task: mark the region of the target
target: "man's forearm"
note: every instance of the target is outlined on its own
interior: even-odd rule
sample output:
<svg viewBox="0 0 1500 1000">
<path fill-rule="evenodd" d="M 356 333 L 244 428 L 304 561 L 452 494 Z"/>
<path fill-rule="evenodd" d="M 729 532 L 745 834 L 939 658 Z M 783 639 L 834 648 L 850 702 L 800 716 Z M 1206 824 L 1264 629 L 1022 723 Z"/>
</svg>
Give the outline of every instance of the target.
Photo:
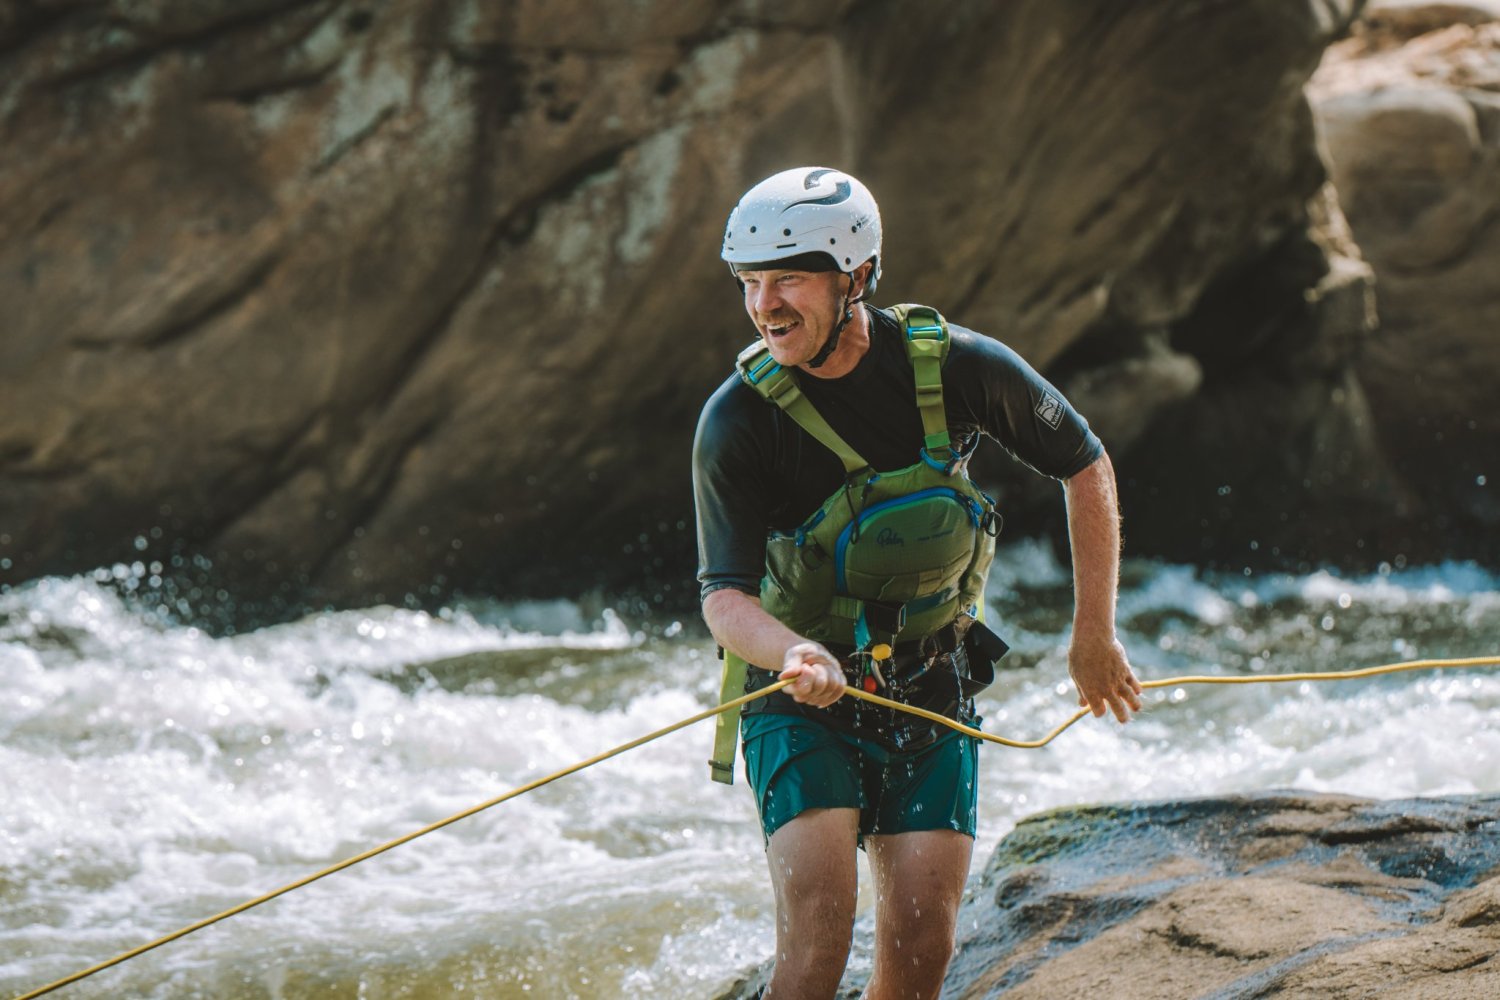
<svg viewBox="0 0 1500 1000">
<path fill-rule="evenodd" d="M 1127 652 L 1115 633 L 1115 615 L 1120 555 L 1119 513 L 1113 468 L 1106 454 L 1065 483 L 1075 584 L 1075 614 L 1068 666 L 1079 692 L 1079 704 L 1088 706 L 1097 717 L 1111 710 L 1121 723 L 1128 721 L 1131 711 L 1140 711 L 1142 686 L 1129 665 Z"/>
<path fill-rule="evenodd" d="M 826 707 L 843 695 L 844 676 L 838 660 L 823 646 L 805 639 L 781 623 L 762 608 L 758 598 L 732 589 L 711 592 L 703 603 L 704 618 L 719 644 L 748 663 L 770 670 L 793 682 L 786 690 L 797 701 L 817 707 Z"/>
<path fill-rule="evenodd" d="M 1074 577 L 1075 599 L 1074 631 L 1114 636 L 1120 557 L 1120 527 L 1114 469 L 1106 453 L 1091 465 L 1065 482 L 1065 490 Z"/>
<path fill-rule="evenodd" d="M 751 664 L 772 671 L 781 670 L 787 648 L 805 640 L 763 609 L 758 598 L 735 589 L 722 589 L 711 592 L 703 602 L 703 617 L 719 645 Z"/>
</svg>

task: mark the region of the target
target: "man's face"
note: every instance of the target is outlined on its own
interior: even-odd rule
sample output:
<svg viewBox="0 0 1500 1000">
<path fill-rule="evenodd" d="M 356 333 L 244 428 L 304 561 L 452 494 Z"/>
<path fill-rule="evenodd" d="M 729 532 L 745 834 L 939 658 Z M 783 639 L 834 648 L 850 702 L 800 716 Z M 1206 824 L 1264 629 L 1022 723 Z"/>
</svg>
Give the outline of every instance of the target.
<svg viewBox="0 0 1500 1000">
<path fill-rule="evenodd" d="M 776 361 L 784 367 L 798 366 L 815 357 L 836 324 L 849 280 L 839 271 L 814 272 L 787 270 L 738 271 L 738 276 L 744 287 L 746 310 Z"/>
</svg>

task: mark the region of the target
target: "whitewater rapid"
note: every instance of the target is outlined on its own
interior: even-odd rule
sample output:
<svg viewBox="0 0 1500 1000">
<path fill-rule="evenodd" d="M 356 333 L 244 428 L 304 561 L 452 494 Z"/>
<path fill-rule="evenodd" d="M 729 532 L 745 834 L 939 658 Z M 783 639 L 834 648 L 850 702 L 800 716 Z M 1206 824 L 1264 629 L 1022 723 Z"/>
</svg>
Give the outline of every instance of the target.
<svg viewBox="0 0 1500 1000">
<path fill-rule="evenodd" d="M 89 576 L 47 579 L 0 593 L 0 988 L 7 996 L 37 987 L 703 709 L 717 694 L 718 660 L 698 622 L 631 621 L 589 602 L 469 603 L 431 614 L 386 606 L 318 615 L 245 634 L 216 637 L 161 615 L 129 566 Z M 771 902 L 758 828 L 743 781 L 728 789 L 707 780 L 711 724 L 705 722 L 487 811 L 75 985 L 58 996 L 182 998 L 711 996 L 772 950 Z M 983 748 L 976 870 L 1021 816 L 1059 805 L 1294 788 L 1385 797 L 1500 791 L 1500 670 L 1446 671 L 1321 684 L 1169 688 L 1148 693 L 1149 710 L 1128 726 L 1086 719 L 1042 751 Z M 1500 654 L 1500 579 L 1461 563 L 1362 575 L 1214 575 L 1156 562 L 1127 562 L 1120 606 L 1121 635 L 1141 676 L 1339 670 L 1417 658 Z M 1004 549 L 990 580 L 991 620 L 1013 645 L 1004 673 L 979 702 L 989 732 L 1035 738 L 1073 711 L 1065 653 L 1071 609 L 1068 576 L 1046 547 L 1031 542 Z"/>
</svg>

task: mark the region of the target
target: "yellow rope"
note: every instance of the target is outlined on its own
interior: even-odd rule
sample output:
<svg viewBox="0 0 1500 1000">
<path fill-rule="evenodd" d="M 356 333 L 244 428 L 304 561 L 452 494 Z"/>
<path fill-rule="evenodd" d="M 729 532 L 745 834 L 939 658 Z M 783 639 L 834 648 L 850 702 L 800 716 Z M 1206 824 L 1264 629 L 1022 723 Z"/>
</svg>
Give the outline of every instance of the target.
<svg viewBox="0 0 1500 1000">
<path fill-rule="evenodd" d="M 1192 684 L 1241 684 L 1346 680 L 1421 669 L 1459 668 L 1500 665 L 1500 656 L 1457 659 L 1428 659 L 1339 672 L 1217 676 L 1209 675 L 1187 675 L 1141 682 L 1143 690 Z M 857 698 L 932 720 L 965 734 L 985 741 L 1017 749 L 1036 749 L 1044 746 L 1089 713 L 1089 709 L 1081 709 L 1042 738 L 1035 740 L 1014 740 L 980 731 L 933 712 L 896 702 L 847 685 L 844 692 Z"/>
<path fill-rule="evenodd" d="M 31 1000 L 139 956 L 147 952 L 342 870 L 559 779 L 681 729 L 767 695 L 792 683 L 788 680 L 778 682 L 761 690 L 699 713 L 522 786 L 288 884 L 36 990 L 19 996 L 14 1000 Z"/>
<path fill-rule="evenodd" d="M 243 903 L 33 991 L 18 996 L 14 1000 L 32 1000 L 76 982 L 311 883 L 566 776 L 694 724 L 766 696 L 787 686 L 792 681 L 784 680 L 699 713 L 536 780 Z M 1406 671 L 1500 665 L 1500 656 L 1459 659 L 1420 660 L 1340 672 L 1221 676 L 1194 675 L 1164 678 L 1142 682 L 1143 689 L 1199 684 L 1243 684 L 1354 679 Z M 925 718 L 984 741 L 1019 749 L 1042 748 L 1088 713 L 1088 709 L 1081 709 L 1041 739 L 1030 741 L 1010 739 L 971 728 L 937 714 L 846 686 L 845 693 L 857 698 Z"/>
</svg>

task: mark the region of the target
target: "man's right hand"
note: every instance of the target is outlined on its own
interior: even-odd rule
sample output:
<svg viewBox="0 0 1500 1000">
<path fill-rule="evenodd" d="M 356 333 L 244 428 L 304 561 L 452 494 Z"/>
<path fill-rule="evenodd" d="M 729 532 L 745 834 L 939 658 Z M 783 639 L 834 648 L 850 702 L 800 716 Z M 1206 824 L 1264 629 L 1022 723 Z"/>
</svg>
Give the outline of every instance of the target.
<svg viewBox="0 0 1500 1000">
<path fill-rule="evenodd" d="M 844 693 L 845 678 L 839 661 L 820 644 L 804 641 L 790 646 L 785 652 L 782 672 L 778 675 L 782 679 L 793 679 L 793 683 L 784 689 L 797 702 L 823 708 L 835 703 Z"/>
</svg>

